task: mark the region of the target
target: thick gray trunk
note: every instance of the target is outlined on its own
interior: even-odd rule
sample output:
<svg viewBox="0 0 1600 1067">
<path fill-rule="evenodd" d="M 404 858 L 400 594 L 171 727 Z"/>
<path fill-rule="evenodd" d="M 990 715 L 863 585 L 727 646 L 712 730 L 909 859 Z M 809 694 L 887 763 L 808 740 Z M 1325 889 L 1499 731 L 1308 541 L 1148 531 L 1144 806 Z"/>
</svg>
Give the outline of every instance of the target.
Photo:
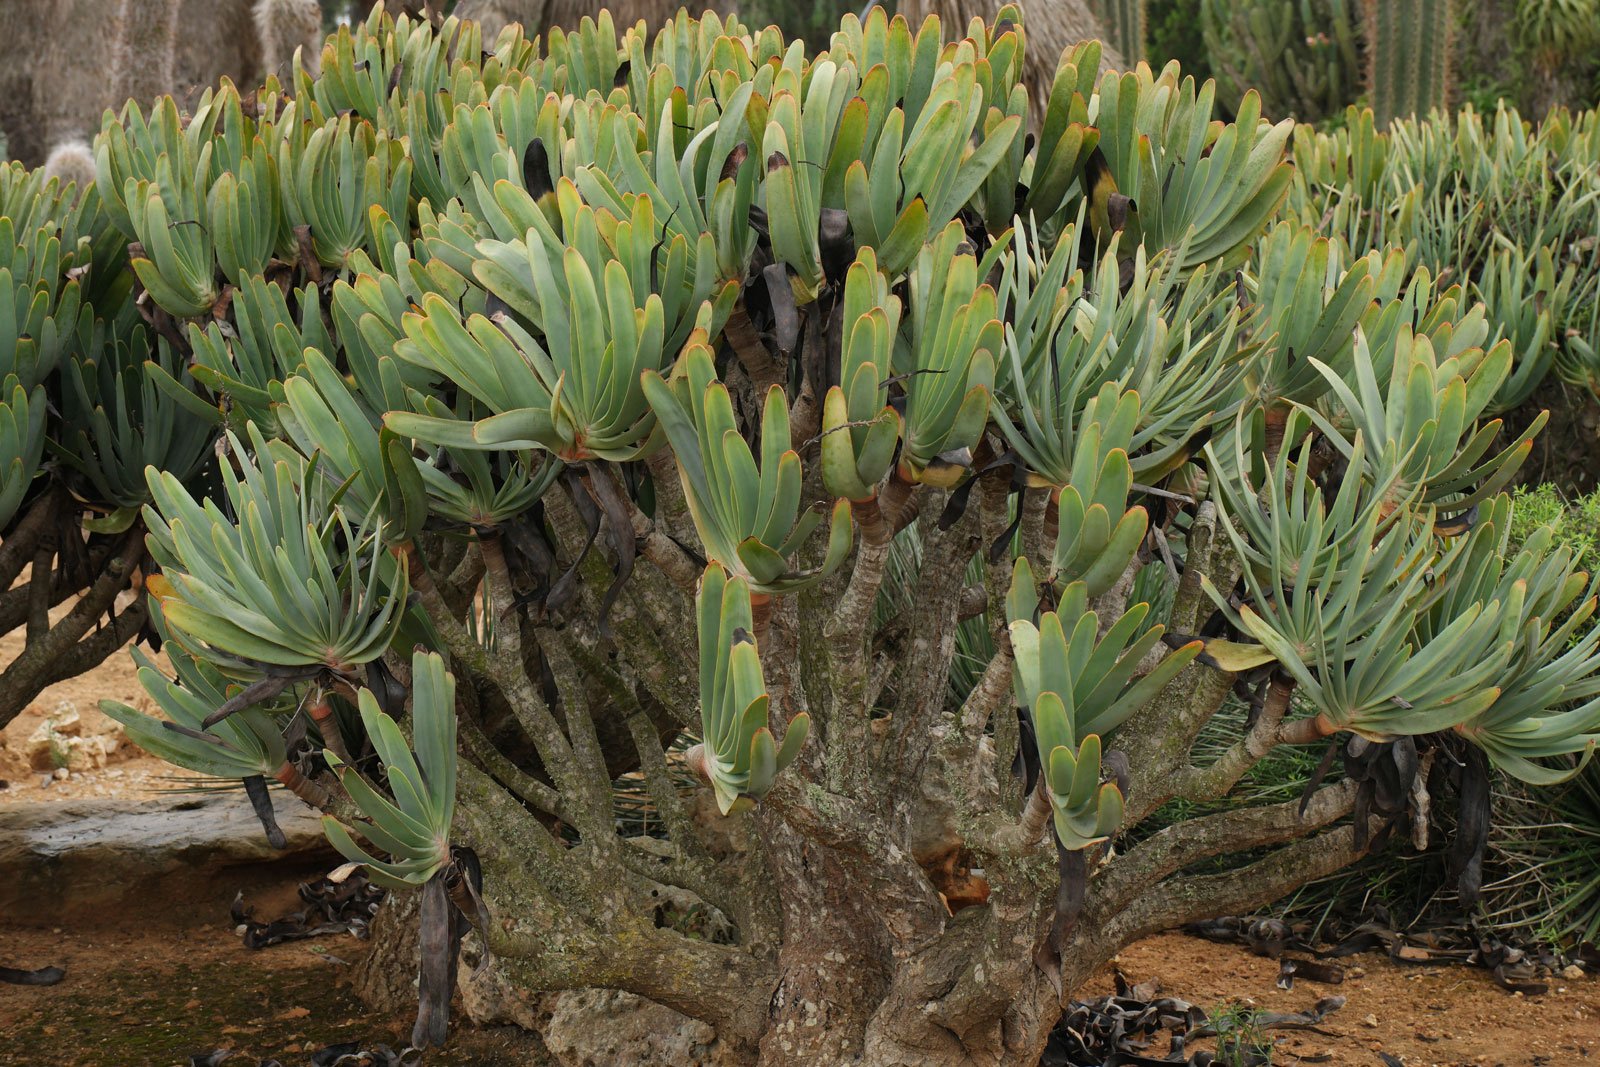
<svg viewBox="0 0 1600 1067">
<path fill-rule="evenodd" d="M 1124 70 L 1129 64 L 1106 38 L 1102 27 L 1084 0 L 1030 0 L 1022 5 L 1027 44 L 1025 70 L 1032 114 L 1036 124 L 1040 121 L 1060 58 L 1064 52 L 1083 41 L 1099 39 L 1102 43 L 1102 70 Z M 945 27 L 945 33 L 960 35 L 973 18 L 991 20 L 1006 0 L 904 0 L 896 7 L 915 27 L 930 14 L 937 15 Z"/>
<path fill-rule="evenodd" d="M 0 0 L 0 128 L 6 132 L 11 156 L 30 166 L 40 165 L 53 147 L 68 141 L 93 139 L 106 109 L 117 109 L 131 95 L 147 106 L 157 96 L 172 92 L 182 104 L 192 102 L 202 89 L 228 76 L 242 87 L 254 84 L 260 74 L 260 49 L 251 15 L 251 0 L 180 0 L 176 7 L 167 0 Z M 169 32 L 175 14 L 177 30 Z"/>
</svg>

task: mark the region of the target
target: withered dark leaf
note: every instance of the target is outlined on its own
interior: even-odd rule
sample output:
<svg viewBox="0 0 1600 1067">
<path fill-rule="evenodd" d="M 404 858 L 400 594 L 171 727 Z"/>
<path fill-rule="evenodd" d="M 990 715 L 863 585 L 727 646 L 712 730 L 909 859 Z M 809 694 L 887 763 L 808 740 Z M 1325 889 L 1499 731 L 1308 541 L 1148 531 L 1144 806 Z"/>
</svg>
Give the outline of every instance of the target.
<svg viewBox="0 0 1600 1067">
<path fill-rule="evenodd" d="M 280 851 L 287 848 L 287 840 L 282 830 L 277 823 L 270 794 L 263 776 L 253 775 L 243 779 L 242 783 L 255 815 L 261 824 L 271 847 Z"/>
<path fill-rule="evenodd" d="M 530 196 L 536 200 L 555 191 L 550 176 L 548 152 L 541 139 L 536 137 L 528 145 L 523 154 L 522 167 L 525 187 Z"/>
<path fill-rule="evenodd" d="M 35 970 L 30 970 L 7 967 L 0 967 L 0 982 L 21 985 L 47 986 L 60 982 L 65 975 L 65 970 L 59 967 L 51 966 Z"/>
<path fill-rule="evenodd" d="M 728 156 L 724 161 L 719 176 L 719 181 L 735 179 L 739 170 L 748 158 L 750 153 L 747 143 L 741 141 L 730 151 Z"/>
</svg>

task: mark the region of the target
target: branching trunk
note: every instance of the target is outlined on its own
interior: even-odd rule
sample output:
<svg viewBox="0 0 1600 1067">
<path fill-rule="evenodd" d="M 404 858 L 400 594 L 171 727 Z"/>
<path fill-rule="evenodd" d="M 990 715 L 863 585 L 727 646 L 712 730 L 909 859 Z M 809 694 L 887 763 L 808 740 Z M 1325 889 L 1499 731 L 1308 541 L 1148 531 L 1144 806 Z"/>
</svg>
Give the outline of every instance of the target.
<svg viewBox="0 0 1600 1067">
<path fill-rule="evenodd" d="M 1059 970 L 1038 962 L 1053 925 L 1058 864 L 1048 835 L 1023 833 L 1003 762 L 977 760 L 988 724 L 1011 720 L 1007 645 L 962 707 L 951 707 L 945 680 L 956 652 L 954 622 L 970 609 L 964 566 L 1002 524 L 1007 498 L 1001 484 L 972 496 L 966 515 L 938 531 L 946 494 L 922 488 L 913 499 L 924 545 L 910 588 L 916 614 L 853 639 L 870 622 L 849 593 L 882 580 L 883 554 L 867 542 L 804 611 L 832 608 L 832 625 L 796 625 L 791 599 L 776 611 L 762 658 L 787 664 L 771 685 L 786 708 L 806 707 L 822 734 L 752 813 L 696 817 L 682 801 L 661 741 L 696 719 L 693 678 L 670 620 L 683 617 L 685 593 L 662 572 L 642 567 L 610 619 L 617 638 L 601 640 L 591 621 L 613 569 L 601 550 L 585 560 L 577 603 L 562 624 L 525 625 L 487 657 L 436 587 L 422 553 L 412 561 L 417 588 L 474 692 L 508 701 L 539 753 L 517 765 L 469 729 L 459 788 L 458 835 L 482 859 L 496 981 L 528 992 L 594 988 L 626 990 L 713 1025 L 723 1045 L 760 1067 L 836 1064 L 1033 1065 L 1066 997 L 1131 939 L 1196 918 L 1252 908 L 1357 858 L 1350 828 L 1325 829 L 1350 813 L 1354 788 L 1345 782 L 1319 790 L 1301 814 L 1298 802 L 1233 810 L 1172 825 L 1119 855 L 1095 849 L 1082 914 L 1061 950 Z M 1129 824 L 1174 796 L 1221 793 L 1273 745 L 1287 693 L 1274 693 L 1252 732 L 1215 765 L 1191 767 L 1190 745 L 1232 690 L 1233 676 L 1193 663 L 1115 737 L 1130 759 Z M 593 773 L 598 743 L 610 765 L 624 743 L 660 813 L 665 835 L 642 849 L 611 834 L 610 779 Z M 379 945 L 357 974 L 358 990 L 385 1007 L 409 994 L 408 905 L 402 896 L 377 930 Z M 913 857 L 936 825 L 982 875 L 987 899 L 954 901 L 940 892 L 948 872 Z M 734 944 L 683 935 L 651 905 L 667 885 L 731 920 Z M 1238 568 L 1232 552 L 1213 540 L 1210 507 L 1201 508 L 1189 544 L 1191 568 L 1231 585 Z M 573 504 L 556 488 L 545 501 L 557 559 L 573 559 L 586 534 Z M 527 584 L 488 543 L 487 594 L 513 621 L 519 615 L 507 593 Z M 1174 625 L 1193 628 L 1204 610 L 1193 571 L 1178 592 Z M 1275 849 L 1231 871 L 1218 857 Z"/>
<path fill-rule="evenodd" d="M 65 539 L 80 537 L 75 527 L 77 508 L 60 494 L 50 493 L 37 498 L 0 549 L 0 578 L 7 590 L 0 594 L 0 633 L 24 624 L 28 638 L 21 653 L 0 671 L 0 728 L 12 720 L 47 686 L 88 671 L 125 646 L 145 625 L 148 609 L 141 597 L 121 611 L 114 609 L 120 596 L 128 589 L 145 554 L 142 524 L 112 541 L 85 545 L 69 545 Z M 76 594 L 82 594 L 64 615 L 52 621 L 48 612 Z M 28 581 L 13 584 L 31 555 Z"/>
</svg>

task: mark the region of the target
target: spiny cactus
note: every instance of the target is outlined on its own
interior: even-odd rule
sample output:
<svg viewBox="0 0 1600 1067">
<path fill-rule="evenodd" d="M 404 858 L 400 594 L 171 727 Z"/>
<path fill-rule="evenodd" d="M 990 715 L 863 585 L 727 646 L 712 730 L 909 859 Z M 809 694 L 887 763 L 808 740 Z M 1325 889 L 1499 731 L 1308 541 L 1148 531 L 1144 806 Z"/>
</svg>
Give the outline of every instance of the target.
<svg viewBox="0 0 1600 1067">
<path fill-rule="evenodd" d="M 1338 112 L 1354 98 L 1359 80 L 1358 29 L 1350 0 L 1202 0 L 1202 27 L 1208 58 L 1218 79 L 1220 99 L 1230 105 L 1252 87 L 1262 95 L 1264 113 L 1274 118 L 1292 116 L 1303 122 L 1316 122 Z"/>
<path fill-rule="evenodd" d="M 1452 84 L 1451 46 L 1454 27 L 1454 5 L 1452 0 L 1366 0 L 1368 85 L 1372 103 L 1380 128 L 1385 128 L 1396 118 L 1427 115 L 1431 110 L 1446 107 Z"/>
<path fill-rule="evenodd" d="M 95 164 L 93 152 L 84 141 L 75 139 L 56 145 L 52 150 L 43 167 L 45 177 L 58 179 L 62 186 L 73 185 L 80 194 L 95 178 Z"/>
</svg>

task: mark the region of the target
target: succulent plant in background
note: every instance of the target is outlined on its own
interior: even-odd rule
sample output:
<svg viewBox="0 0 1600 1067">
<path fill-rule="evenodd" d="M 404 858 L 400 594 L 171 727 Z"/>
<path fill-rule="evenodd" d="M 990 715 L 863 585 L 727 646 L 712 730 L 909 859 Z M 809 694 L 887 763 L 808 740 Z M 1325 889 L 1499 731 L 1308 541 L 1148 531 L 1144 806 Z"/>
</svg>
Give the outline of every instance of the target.
<svg viewBox="0 0 1600 1067">
<path fill-rule="evenodd" d="M 177 678 L 141 671 L 169 725 L 114 709 L 151 750 L 210 774 L 291 782 L 345 854 L 421 904 L 418 1043 L 441 1043 L 463 938 L 505 989 L 620 988 L 706 1021 L 736 1063 L 998 1062 L 1038 1056 L 1065 997 L 1131 938 L 1204 915 L 1265 902 L 1364 856 L 1386 818 L 1359 766 L 1297 798 L 1241 804 L 1140 837 L 1152 814 L 1215 803 L 1272 752 L 1345 734 L 1352 760 L 1449 750 L 1537 783 L 1568 776 L 1600 736 L 1590 584 L 1546 538 L 1501 552 L 1511 505 L 1502 495 L 1538 427 L 1507 434 L 1493 416 L 1552 364 L 1577 377 L 1584 350 L 1562 321 L 1591 285 L 1575 237 L 1594 122 L 1376 125 L 1358 112 L 1342 134 L 1310 135 L 1245 94 L 1234 122 L 1177 66 L 1100 74 L 1096 43 L 1062 55 L 1030 139 L 1022 11 L 1008 4 L 991 23 L 913 25 L 876 9 L 811 46 L 716 15 L 620 28 L 607 12 L 541 39 L 375 8 L 282 82 L 203 94 L 186 121 L 171 100 L 109 116 L 96 146 L 97 184 L 74 202 L 16 166 L 0 171 L 0 221 L 17 245 L 0 277 L 0 630 L 23 630 L 24 654 L 0 676 L 0 715 L 144 629 L 171 648 Z M 664 886 L 727 920 L 728 939 L 696 938 L 656 919 Z M 409 965 L 405 940 L 378 921 L 373 972 Z M 967 881 L 920 846 L 954 838 Z M 1489 252 L 1512 225 L 1539 251 Z M 113 606 L 134 581 L 148 595 L 130 610 Z M 1253 714 L 1219 715 L 1237 693 Z M 1523 289 L 1504 268 L 1535 265 Z"/>
<path fill-rule="evenodd" d="M 1230 104 L 1252 87 L 1261 93 L 1264 113 L 1274 117 L 1291 116 L 1303 123 L 1318 123 L 1341 112 L 1359 93 L 1363 74 L 1360 63 L 1361 13 L 1358 0 L 1241 0 L 1203 0 L 1200 11 L 1206 56 L 1217 79 L 1224 104 Z"/>
<path fill-rule="evenodd" d="M 1091 7 L 1106 32 L 1106 37 L 1127 62 L 1131 64 L 1145 58 L 1145 46 L 1147 13 L 1145 0 L 1092 0 Z"/>
<path fill-rule="evenodd" d="M 1489 409 L 1502 414 L 1527 404 L 1552 375 L 1586 390 L 1591 376 L 1584 338 L 1591 334 L 1593 295 L 1600 284 L 1600 245 L 1593 240 L 1599 218 L 1592 177 L 1600 152 L 1593 113 L 1575 117 L 1559 110 L 1534 126 L 1503 102 L 1491 115 L 1470 109 L 1428 120 L 1398 119 L 1381 133 L 1368 114 L 1349 109 L 1344 129 L 1325 134 L 1303 129 L 1296 133 L 1296 175 L 1288 201 L 1289 213 L 1330 240 L 1336 263 L 1383 252 L 1374 272 L 1383 306 L 1362 313 L 1369 339 L 1376 321 L 1396 322 L 1405 307 L 1415 333 L 1430 333 L 1439 348 L 1439 330 L 1487 350 L 1499 339 L 1511 343 L 1512 363 Z M 1406 281 L 1402 273 L 1425 267 L 1428 280 L 1419 271 Z"/>
</svg>

